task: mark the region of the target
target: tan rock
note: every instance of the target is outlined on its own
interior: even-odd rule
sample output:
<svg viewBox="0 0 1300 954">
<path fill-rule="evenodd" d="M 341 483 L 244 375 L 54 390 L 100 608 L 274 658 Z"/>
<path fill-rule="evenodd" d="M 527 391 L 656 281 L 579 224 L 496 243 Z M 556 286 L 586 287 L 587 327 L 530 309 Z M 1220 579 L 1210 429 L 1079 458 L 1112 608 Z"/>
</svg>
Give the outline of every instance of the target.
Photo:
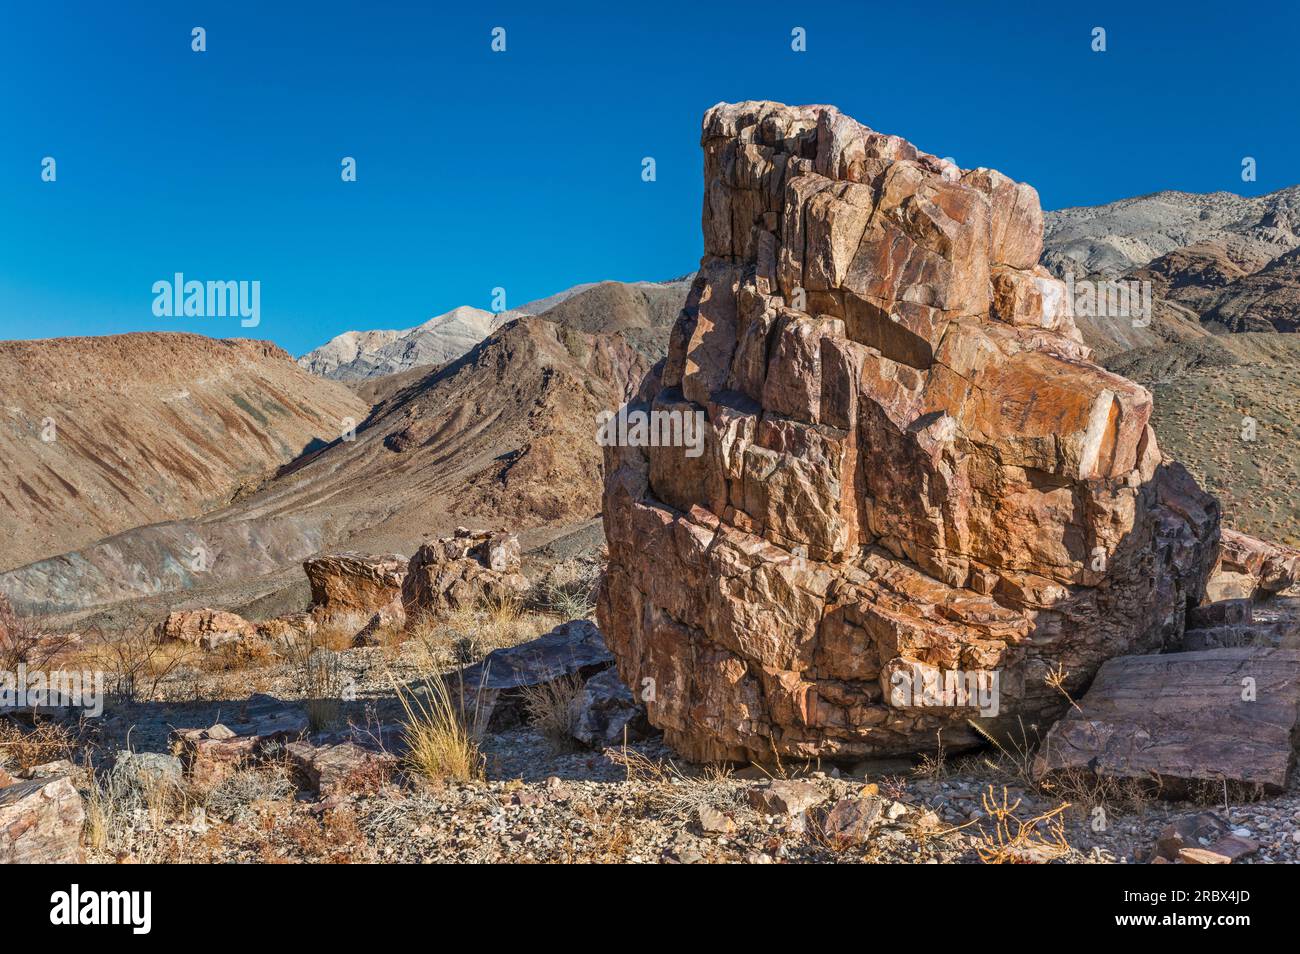
<svg viewBox="0 0 1300 954">
<path fill-rule="evenodd" d="M 812 783 L 799 780 L 788 780 L 778 779 L 750 790 L 749 795 L 751 805 L 756 809 L 770 815 L 782 815 L 797 816 L 825 801 L 828 797 L 822 790 Z"/>
<path fill-rule="evenodd" d="M 85 814 L 81 797 L 67 775 L 14 783 L 0 788 L 0 864 L 67 863 L 80 863 L 84 860 L 80 841 Z"/>
<path fill-rule="evenodd" d="M 603 516 L 610 557 L 597 615 L 627 685 L 655 687 L 647 715 L 688 758 L 768 761 L 774 755 L 853 760 L 932 748 L 937 731 L 950 751 L 982 741 L 969 719 L 995 733 L 1060 714 L 1065 702 L 1044 676 L 1062 668 L 1068 692 L 1086 684 L 1108 657 L 1163 648 L 1182 634 L 1184 607 L 1201 602 L 1218 532 L 1219 507 L 1180 467 L 1163 461 L 1149 424 L 1153 402 L 1147 390 L 1094 364 L 1066 310 L 1062 285 L 1039 267 L 1043 219 L 1035 190 L 990 170 L 963 171 L 826 107 L 719 103 L 703 119 L 705 259 L 676 327 L 651 406 L 706 415 L 704 453 L 688 458 L 680 447 L 607 447 Z M 967 683 L 996 673 L 995 701 L 944 693 L 895 699 L 894 682 L 916 671 Z"/>
<path fill-rule="evenodd" d="M 734 833 L 737 826 L 732 818 L 721 811 L 710 806 L 700 806 L 696 812 L 697 820 L 702 831 L 707 834 L 720 834 L 724 835 Z"/>
<path fill-rule="evenodd" d="M 256 624 L 257 635 L 263 639 L 286 647 L 309 640 L 316 633 L 318 626 L 315 617 L 307 613 L 295 613 L 273 618 Z"/>
<path fill-rule="evenodd" d="M 463 607 L 473 608 L 481 603 L 519 598 L 529 587 L 528 580 L 519 572 L 520 548 L 517 537 L 512 534 L 489 531 L 480 532 L 458 529 L 455 536 L 422 545 L 413 556 L 399 592 L 400 610 L 408 621 L 427 615 L 439 616 Z"/>
<path fill-rule="evenodd" d="M 1268 595 L 1295 589 L 1300 582 L 1300 550 L 1282 545 L 1263 541 L 1225 526 L 1222 531 L 1216 566 L 1207 586 L 1207 600 L 1211 602 L 1235 599 L 1260 599 Z"/>
<path fill-rule="evenodd" d="M 212 650 L 224 645 L 254 639 L 258 634 L 256 626 L 234 613 L 205 608 L 196 610 L 173 612 L 154 629 L 159 641 L 176 641 L 188 643 L 207 650 Z"/>
</svg>

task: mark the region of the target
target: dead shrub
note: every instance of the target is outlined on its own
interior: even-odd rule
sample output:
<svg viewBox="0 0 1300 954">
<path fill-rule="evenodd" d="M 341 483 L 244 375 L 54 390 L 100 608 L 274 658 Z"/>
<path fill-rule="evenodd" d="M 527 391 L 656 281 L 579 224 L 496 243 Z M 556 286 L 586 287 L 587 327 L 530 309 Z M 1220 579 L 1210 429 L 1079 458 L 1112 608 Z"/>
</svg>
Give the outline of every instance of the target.
<svg viewBox="0 0 1300 954">
<path fill-rule="evenodd" d="M 1020 798 L 1011 803 L 1005 786 L 999 798 L 991 784 L 980 798 L 986 816 L 978 827 L 979 833 L 976 851 L 981 860 L 987 864 L 1018 863 L 1040 863 L 1064 857 L 1070 850 L 1061 816 L 1070 806 L 1065 802 L 1056 808 L 1027 819 L 1018 818 L 1016 812 L 1021 803 Z"/>
<path fill-rule="evenodd" d="M 77 730 L 65 723 L 42 719 L 29 728 L 11 719 L 0 718 L 0 765 L 21 771 L 57 760 L 70 758 L 76 752 L 79 742 Z"/>
<path fill-rule="evenodd" d="M 573 734 L 577 719 L 574 702 L 583 688 L 583 680 L 578 675 L 568 675 L 540 685 L 522 687 L 521 692 L 527 721 L 558 751 L 572 751 L 579 748 Z"/>
</svg>

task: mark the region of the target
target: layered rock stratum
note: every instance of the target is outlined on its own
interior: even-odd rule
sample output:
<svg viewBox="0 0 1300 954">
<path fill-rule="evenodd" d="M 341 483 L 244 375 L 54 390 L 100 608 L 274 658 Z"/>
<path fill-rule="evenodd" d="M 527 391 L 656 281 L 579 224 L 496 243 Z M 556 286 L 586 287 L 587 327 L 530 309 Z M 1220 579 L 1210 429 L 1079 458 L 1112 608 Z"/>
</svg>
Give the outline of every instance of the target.
<svg viewBox="0 0 1300 954">
<path fill-rule="evenodd" d="M 849 758 L 976 744 L 975 718 L 987 732 L 1053 717 L 1111 656 L 1157 650 L 1182 633 L 1185 607 L 1201 599 L 1219 535 L 1219 507 L 1179 466 L 1164 461 L 1149 423 L 1153 400 L 1145 389 L 1096 365 L 1066 309 L 1064 286 L 1040 266 L 1043 218 L 1035 190 L 989 169 L 964 170 L 860 124 L 831 107 L 749 102 L 714 106 L 703 119 L 705 256 L 658 377 L 643 384 L 641 410 L 704 415 L 704 453 L 693 458 L 677 446 L 607 447 L 604 516 L 610 558 L 597 613 L 624 678 L 647 702 L 649 717 L 681 753 L 696 759 Z M 945 674 L 998 674 L 996 715 L 955 694 L 936 707 L 916 682 Z"/>
</svg>

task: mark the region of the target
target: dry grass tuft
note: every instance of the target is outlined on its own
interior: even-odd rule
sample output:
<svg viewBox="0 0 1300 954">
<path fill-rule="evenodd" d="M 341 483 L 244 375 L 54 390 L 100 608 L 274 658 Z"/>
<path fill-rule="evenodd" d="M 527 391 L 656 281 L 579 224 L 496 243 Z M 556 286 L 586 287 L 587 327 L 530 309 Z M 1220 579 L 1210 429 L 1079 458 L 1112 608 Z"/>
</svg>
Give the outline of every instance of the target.
<svg viewBox="0 0 1300 954">
<path fill-rule="evenodd" d="M 174 779 L 141 771 L 132 762 L 123 760 L 106 772 L 90 772 L 90 787 L 85 793 L 86 824 L 85 829 L 87 845 L 95 849 L 133 855 L 142 861 L 164 860 L 161 832 L 168 823 L 184 817 L 195 804 L 188 789 Z"/>
<path fill-rule="evenodd" d="M 620 749 L 607 749 L 604 754 L 611 762 L 624 768 L 629 782 L 636 782 L 648 789 L 648 807 L 660 814 L 687 822 L 699 808 L 706 807 L 729 813 L 743 807 L 743 789 L 733 783 L 731 767 L 720 764 L 704 765 L 696 772 L 686 773 L 672 762 L 654 761 L 637 750 L 624 747 Z"/>
<path fill-rule="evenodd" d="M 399 686 L 394 679 L 392 683 L 405 712 L 402 733 L 403 742 L 407 749 L 404 763 L 413 776 L 434 784 L 475 781 L 484 778 L 484 757 L 480 751 L 478 726 L 467 724 L 462 716 L 463 706 L 455 702 L 448 687 L 440 674 L 432 672 L 423 677 L 421 686 L 415 688 Z"/>
</svg>

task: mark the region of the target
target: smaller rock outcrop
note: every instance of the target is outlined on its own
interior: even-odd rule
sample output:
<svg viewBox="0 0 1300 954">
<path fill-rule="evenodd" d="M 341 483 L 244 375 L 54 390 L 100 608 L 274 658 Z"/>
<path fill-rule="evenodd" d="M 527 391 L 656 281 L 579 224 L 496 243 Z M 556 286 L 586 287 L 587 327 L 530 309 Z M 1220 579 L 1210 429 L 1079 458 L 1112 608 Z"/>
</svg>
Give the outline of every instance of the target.
<svg viewBox="0 0 1300 954">
<path fill-rule="evenodd" d="M 648 728 L 644 706 L 637 702 L 632 693 L 620 678 L 616 669 L 611 667 L 591 677 L 572 701 L 571 710 L 574 739 L 591 748 L 599 749 L 641 739 Z"/>
<path fill-rule="evenodd" d="M 308 730 L 309 722 L 306 712 L 301 707 L 259 693 L 249 698 L 240 711 L 233 713 L 229 722 L 215 724 L 206 728 L 178 728 L 172 732 L 172 752 L 179 756 L 190 782 L 202 790 L 217 784 L 257 757 L 268 744 L 294 742 Z"/>
<path fill-rule="evenodd" d="M 449 680 L 452 690 L 462 701 L 465 711 L 471 714 L 477 725 L 493 728 L 502 728 L 522 721 L 524 690 L 569 677 L 587 678 L 612 666 L 613 658 L 596 626 L 587 620 L 575 620 L 561 625 L 534 640 L 511 647 L 495 650 L 481 661 L 460 671 Z"/>
<path fill-rule="evenodd" d="M 207 650 L 212 650 L 228 644 L 256 639 L 258 634 L 256 626 L 237 614 L 209 608 L 172 612 L 155 627 L 155 634 L 160 642 L 183 642 Z"/>
<path fill-rule="evenodd" d="M 521 548 L 516 534 L 499 531 L 473 531 L 459 527 L 453 536 L 422 545 L 411 559 L 401 590 L 401 604 L 408 620 L 427 615 L 437 616 L 457 609 L 474 607 L 486 601 L 516 598 L 529 588 L 528 580 L 520 573 Z"/>
<path fill-rule="evenodd" d="M 1205 589 L 1208 602 L 1236 599 L 1258 599 L 1295 588 L 1300 582 L 1300 550 L 1261 540 L 1224 526 L 1222 530 L 1217 562 Z"/>
<path fill-rule="evenodd" d="M 352 553 L 335 553 L 307 560 L 302 564 L 311 586 L 312 611 L 319 617 L 327 618 L 349 613 L 368 617 L 376 612 L 401 613 L 401 593 L 408 566 L 406 559 L 398 555 L 370 556 Z"/>
</svg>

